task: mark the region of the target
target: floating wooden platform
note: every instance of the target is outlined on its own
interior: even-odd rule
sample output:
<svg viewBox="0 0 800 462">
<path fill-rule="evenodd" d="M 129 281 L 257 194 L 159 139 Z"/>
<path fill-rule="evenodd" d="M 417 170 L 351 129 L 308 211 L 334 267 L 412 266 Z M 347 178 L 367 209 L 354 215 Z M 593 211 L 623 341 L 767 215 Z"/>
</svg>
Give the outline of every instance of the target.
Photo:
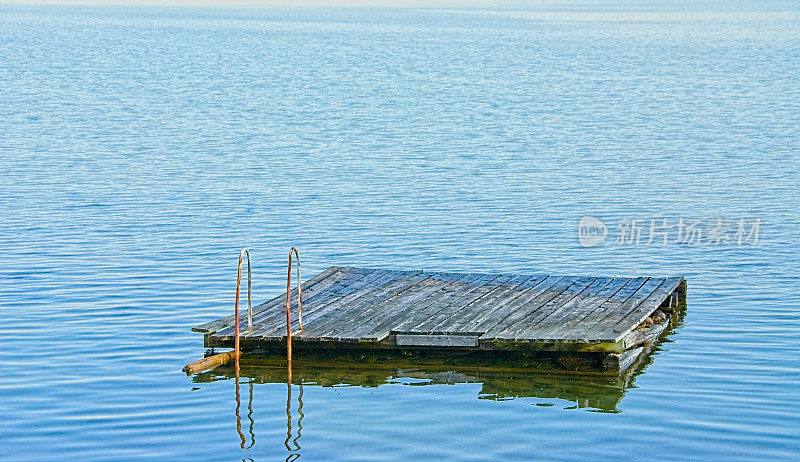
<svg viewBox="0 0 800 462">
<path fill-rule="evenodd" d="M 366 349 L 423 349 L 461 351 L 500 350 L 521 353 L 569 353 L 573 355 L 596 355 L 600 369 L 620 373 L 636 360 L 644 345 L 657 337 L 667 328 L 669 314 L 661 323 L 648 321 L 656 309 L 672 314 L 685 305 L 685 280 L 681 277 L 596 277 L 582 276 L 486 274 L 387 270 L 351 267 L 330 267 L 302 285 L 304 330 L 300 331 L 295 314 L 292 337 L 295 350 L 311 348 Z M 247 312 L 240 313 L 242 349 L 268 349 L 284 347 L 286 339 L 285 294 L 253 308 L 253 329 L 247 332 Z M 230 316 L 195 327 L 193 331 L 204 333 L 206 347 L 232 346 L 234 317 Z M 292 310 L 296 311 L 296 288 L 292 293 Z"/>
</svg>

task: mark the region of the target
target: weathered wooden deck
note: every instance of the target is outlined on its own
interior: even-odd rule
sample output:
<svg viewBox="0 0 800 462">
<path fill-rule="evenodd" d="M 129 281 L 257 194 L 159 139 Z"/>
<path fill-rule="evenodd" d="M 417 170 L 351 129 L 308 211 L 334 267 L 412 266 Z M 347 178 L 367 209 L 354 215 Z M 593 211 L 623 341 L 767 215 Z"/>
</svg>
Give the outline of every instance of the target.
<svg viewBox="0 0 800 462">
<path fill-rule="evenodd" d="M 304 330 L 300 330 L 294 313 L 292 338 L 295 348 L 314 347 L 385 349 L 446 349 L 580 352 L 617 355 L 620 368 L 635 359 L 634 348 L 665 330 L 653 329 L 642 332 L 643 322 L 659 307 L 664 311 L 673 311 L 674 302 L 685 303 L 685 283 L 682 277 L 600 277 L 543 275 L 473 274 L 375 269 L 351 267 L 330 267 L 302 285 Z M 240 313 L 242 348 L 278 348 L 286 339 L 285 294 L 253 308 L 253 329 L 247 331 L 247 312 Z M 234 317 L 230 316 L 192 328 L 206 335 L 206 347 L 232 345 Z M 296 288 L 292 293 L 292 309 L 296 312 Z"/>
</svg>

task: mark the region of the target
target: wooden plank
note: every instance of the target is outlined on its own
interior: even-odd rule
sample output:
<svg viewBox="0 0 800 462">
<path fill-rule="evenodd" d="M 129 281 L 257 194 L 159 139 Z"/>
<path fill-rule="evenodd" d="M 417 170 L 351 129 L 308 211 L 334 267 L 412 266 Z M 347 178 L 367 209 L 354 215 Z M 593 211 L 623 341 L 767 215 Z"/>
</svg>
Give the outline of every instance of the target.
<svg viewBox="0 0 800 462">
<path fill-rule="evenodd" d="M 682 278 L 675 277 L 668 278 L 643 301 L 635 307 L 612 327 L 599 335 L 602 338 L 609 338 L 613 337 L 615 341 L 621 340 L 624 336 L 643 322 L 675 289 L 680 283 Z"/>
<path fill-rule="evenodd" d="M 619 320 L 651 295 L 653 291 L 659 287 L 665 280 L 664 278 L 648 278 L 648 280 L 627 300 L 618 306 L 612 311 L 607 312 L 603 318 L 598 320 L 594 325 L 584 332 L 585 338 L 591 340 L 603 340 L 608 338 L 602 335 L 613 328 Z M 612 339 L 608 341 L 616 341 Z"/>
<path fill-rule="evenodd" d="M 405 291 L 409 288 L 432 276 L 432 274 L 419 271 L 411 271 L 400 277 L 371 291 L 364 293 L 357 297 L 337 301 L 334 312 L 322 319 L 309 325 L 304 332 L 298 334 L 298 338 L 309 340 L 313 338 L 320 340 L 327 332 L 341 330 L 340 324 L 345 323 L 352 328 L 353 318 L 358 317 L 361 310 L 364 310 L 376 303 L 383 301 Z"/>
<path fill-rule="evenodd" d="M 603 361 L 603 368 L 618 373 L 622 373 L 630 367 L 644 350 L 644 347 L 639 347 L 616 354 L 610 354 L 605 357 Z"/>
<path fill-rule="evenodd" d="M 633 330 L 625 335 L 623 339 L 623 344 L 625 349 L 633 348 L 645 344 L 650 343 L 657 339 L 664 331 L 670 322 L 668 320 L 664 320 L 660 323 L 644 328 Z"/>
<path fill-rule="evenodd" d="M 339 317 L 340 313 L 344 312 L 350 308 L 354 302 L 361 300 L 366 297 L 370 297 L 380 289 L 395 284 L 400 283 L 409 277 L 419 272 L 417 271 L 387 271 L 380 274 L 374 274 L 374 277 L 351 286 L 349 290 L 338 292 L 340 296 L 330 301 L 324 311 L 320 311 L 318 315 L 309 318 L 308 326 L 318 326 L 331 320 Z"/>
<path fill-rule="evenodd" d="M 618 373 L 622 373 L 632 366 L 644 351 L 644 347 L 640 347 L 625 351 L 619 361 Z"/>
<path fill-rule="evenodd" d="M 434 315 L 408 330 L 412 333 L 433 333 L 432 329 L 457 312 L 467 306 L 471 303 L 483 297 L 513 278 L 509 275 L 500 275 L 500 276 L 453 300 L 448 304 L 444 306 Z"/>
<path fill-rule="evenodd" d="M 351 287 L 355 283 L 368 277 L 377 270 L 348 267 L 350 268 L 343 268 L 343 272 L 336 272 L 333 277 L 327 279 L 309 290 L 303 290 L 304 314 L 313 313 L 317 308 L 333 298 L 338 298 L 339 291 Z M 265 310 L 254 317 L 254 329 L 249 332 L 242 330 L 241 335 L 246 338 L 257 338 L 266 330 L 281 328 L 285 330 L 285 291 L 278 303 L 269 310 Z M 234 336 L 234 326 L 230 326 L 221 330 L 216 335 L 225 337 Z M 292 311 L 294 314 L 293 318 L 297 318 L 296 297 L 291 300 Z M 294 324 L 298 319 L 293 319 Z"/>
<path fill-rule="evenodd" d="M 537 340 L 538 324 L 559 309 L 563 305 L 575 297 L 589 286 L 593 282 L 594 278 L 590 277 L 580 277 L 575 280 L 575 283 L 566 288 L 563 292 L 552 299 L 545 304 L 532 315 L 526 318 L 518 328 L 513 337 L 516 340 Z"/>
<path fill-rule="evenodd" d="M 407 293 L 402 294 L 395 303 L 382 306 L 364 314 L 358 326 L 351 329 L 339 335 L 338 338 L 345 339 L 349 341 L 379 341 L 389 335 L 397 325 L 400 319 L 408 317 L 430 305 L 434 301 L 448 294 L 451 289 L 468 287 L 463 282 L 471 280 L 473 275 L 454 273 L 439 273 L 434 278 L 440 278 L 443 285 L 437 290 L 427 291 L 427 295 L 420 298 L 410 299 Z"/>
<path fill-rule="evenodd" d="M 612 278 L 598 277 L 592 279 L 587 287 L 586 287 L 571 299 L 556 309 L 539 321 L 532 333 L 533 336 L 526 337 L 538 340 L 550 340 L 549 332 L 572 320 L 578 315 L 578 311 L 581 305 L 591 303 L 594 299 L 598 298 L 599 294 L 612 280 Z M 603 301 L 607 298 L 603 296 Z"/>
<path fill-rule="evenodd" d="M 398 334 L 396 337 L 396 344 L 399 346 L 414 346 L 437 347 L 477 347 L 478 343 L 478 336 L 456 335 L 426 335 L 404 334 Z"/>
<path fill-rule="evenodd" d="M 411 329 L 433 316 L 445 307 L 452 303 L 453 301 L 478 289 L 483 285 L 501 276 L 498 274 L 469 274 L 465 278 L 460 280 L 458 285 L 452 285 L 446 288 L 434 298 L 425 307 L 418 309 L 393 323 L 384 327 L 396 333 L 411 333 Z"/>
<path fill-rule="evenodd" d="M 595 325 L 609 313 L 614 311 L 636 293 L 649 279 L 648 277 L 631 278 L 622 288 L 601 305 L 590 313 L 580 321 L 571 326 L 566 332 L 561 334 L 559 339 L 567 341 L 588 341 L 589 339 L 586 335 L 589 329 Z"/>
<path fill-rule="evenodd" d="M 510 279 L 482 297 L 466 305 L 461 309 L 431 328 L 432 333 L 452 334 L 459 333 L 477 333 L 481 336 L 484 332 L 470 329 L 476 325 L 478 320 L 494 310 L 497 306 L 501 306 L 505 300 L 515 298 L 524 292 L 527 287 L 523 285 L 528 282 L 537 280 L 537 276 L 527 275 L 520 275 Z"/>
<path fill-rule="evenodd" d="M 526 295 L 530 295 L 533 290 L 541 285 L 550 276 L 546 275 L 535 275 L 515 287 L 506 289 L 501 295 L 496 296 L 491 306 L 487 306 L 476 318 L 472 319 L 458 327 L 458 329 L 467 332 L 484 333 L 522 305 Z"/>
<path fill-rule="evenodd" d="M 392 313 L 395 308 L 413 310 L 423 300 L 432 294 L 441 292 L 445 288 L 452 283 L 454 278 L 464 278 L 465 274 L 445 273 L 435 273 L 431 277 L 422 281 L 409 289 L 393 297 L 374 304 L 362 313 L 349 327 L 336 332 L 330 332 L 323 338 L 327 340 L 358 341 L 366 334 L 372 331 L 379 322 L 369 323 L 373 318 L 387 312 Z M 385 319 L 386 315 L 381 318 Z"/>
<path fill-rule="evenodd" d="M 490 341 L 499 338 L 506 338 L 516 324 L 539 309 L 542 305 L 563 291 L 567 287 L 573 283 L 576 278 L 565 276 L 548 276 L 548 278 L 534 288 L 524 294 L 514 303 L 515 307 L 514 311 L 509 313 L 503 318 L 499 319 L 495 318 L 498 322 L 492 326 L 488 326 L 485 333 L 480 338 L 481 341 Z"/>
<path fill-rule="evenodd" d="M 332 266 L 303 283 L 301 287 L 305 290 L 315 291 L 314 287 L 338 272 L 343 273 L 354 268 L 350 267 L 342 267 Z M 220 319 L 199 325 L 193 328 L 191 331 L 209 334 L 216 332 L 226 327 L 233 325 L 235 320 L 233 314 Z M 272 299 L 264 303 L 259 304 L 253 307 L 253 314 L 255 315 L 269 309 L 279 303 L 281 299 L 285 299 L 285 293 Z M 245 306 L 244 312 L 240 312 L 240 322 L 247 323 L 247 311 Z M 297 290 L 293 289 L 294 296 L 296 296 Z"/>
<path fill-rule="evenodd" d="M 363 333 L 361 340 L 366 341 L 377 341 L 381 340 L 393 332 L 398 333 L 406 332 L 424 320 L 429 318 L 437 313 L 455 299 L 480 288 L 483 283 L 496 279 L 499 275 L 466 274 L 451 273 L 452 283 L 447 285 L 442 289 L 417 302 L 414 306 L 396 305 L 390 315 L 382 316 L 378 323 L 374 323 L 370 332 Z"/>
<path fill-rule="evenodd" d="M 318 285 L 330 280 L 338 275 L 354 269 L 351 267 L 342 267 L 332 266 L 304 283 L 302 285 L 304 289 L 314 291 Z M 234 324 L 234 316 L 230 315 L 220 319 L 194 327 L 192 331 L 211 334 Z M 279 303 L 281 299 L 285 299 L 285 293 L 263 303 L 259 304 L 253 307 L 253 313 L 254 317 L 259 314 L 268 310 Z M 247 322 L 247 309 L 240 311 L 240 322 Z M 296 297 L 297 289 L 292 290 L 292 297 Z"/>
<path fill-rule="evenodd" d="M 376 270 L 370 269 L 356 268 L 350 267 L 343 273 L 336 272 L 331 278 L 329 278 L 310 289 L 304 288 L 303 293 L 304 314 L 309 311 L 313 311 L 313 307 L 323 300 L 335 295 L 340 288 L 345 287 L 360 279 L 367 277 Z M 285 326 L 285 291 L 279 299 L 279 303 L 274 306 L 271 310 L 263 312 L 254 317 L 254 323 L 261 326 L 279 323 Z M 297 291 L 293 289 L 290 301 L 290 305 L 294 310 L 297 305 Z"/>
<path fill-rule="evenodd" d="M 542 333 L 543 337 L 551 339 L 562 339 L 563 335 L 570 331 L 571 328 L 582 321 L 616 294 L 631 281 L 631 278 L 619 277 L 615 277 L 611 282 L 593 297 L 588 300 L 584 300 L 579 306 L 575 308 L 569 319 L 564 321 L 558 325 L 547 331 Z"/>
<path fill-rule="evenodd" d="M 363 297 L 369 296 L 385 285 L 401 281 L 414 274 L 414 271 L 403 271 L 377 270 L 366 277 L 336 291 L 333 295 L 322 302 L 312 305 L 308 315 L 304 312 L 304 328 L 309 329 L 336 318 L 346 309 L 348 304 Z M 269 340 L 285 339 L 285 321 L 278 328 L 264 329 L 258 333 L 258 337 Z M 293 322 L 291 330 L 299 335 L 299 325 Z"/>
<path fill-rule="evenodd" d="M 556 302 L 559 306 L 563 301 L 562 294 L 568 289 L 578 283 L 584 284 L 587 278 L 575 276 L 566 276 L 561 279 L 554 285 L 526 304 L 532 308 L 521 307 L 521 311 L 527 313 L 523 316 L 513 316 L 517 320 L 512 323 L 503 323 L 506 327 L 501 331 L 492 334 L 492 336 L 499 339 L 512 340 L 528 327 L 546 315 Z M 481 340 L 487 339 L 485 333 Z"/>
</svg>

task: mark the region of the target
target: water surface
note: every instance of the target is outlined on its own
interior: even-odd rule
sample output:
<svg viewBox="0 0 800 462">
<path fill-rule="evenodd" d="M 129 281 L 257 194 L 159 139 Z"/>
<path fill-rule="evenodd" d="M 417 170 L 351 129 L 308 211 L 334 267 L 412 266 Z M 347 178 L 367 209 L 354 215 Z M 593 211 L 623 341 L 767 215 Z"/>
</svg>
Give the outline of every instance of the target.
<svg viewBox="0 0 800 462">
<path fill-rule="evenodd" d="M 0 440 L 7 460 L 58 458 L 212 460 L 300 458 L 309 460 L 442 459 L 741 459 L 797 459 L 800 374 L 798 273 L 800 154 L 800 10 L 795 3 L 664 4 L 613 3 L 488 10 L 218 10 L 151 8 L 0 7 L 0 356 Z M 450 271 L 626 275 L 684 275 L 689 283 L 688 315 L 631 386 L 613 387 L 613 403 L 580 399 L 605 393 L 586 381 L 580 393 L 548 391 L 562 382 L 522 376 L 527 392 L 491 397 L 495 376 L 444 370 L 461 380 L 435 380 L 414 371 L 395 373 L 377 366 L 369 381 L 303 387 L 302 436 L 298 435 L 298 387 L 244 365 L 239 380 L 241 398 L 254 396 L 239 412 L 248 446 L 250 415 L 256 443 L 243 451 L 235 423 L 235 373 L 186 378 L 179 368 L 202 355 L 201 338 L 188 328 L 231 312 L 237 252 L 245 245 L 254 251 L 254 298 L 268 299 L 282 291 L 288 247 L 301 248 L 304 274 L 311 275 L 333 264 Z M 762 220 L 759 243 L 619 246 L 613 240 L 587 249 L 578 243 L 577 223 L 584 214 L 601 218 L 612 232 L 621 219 Z"/>
</svg>

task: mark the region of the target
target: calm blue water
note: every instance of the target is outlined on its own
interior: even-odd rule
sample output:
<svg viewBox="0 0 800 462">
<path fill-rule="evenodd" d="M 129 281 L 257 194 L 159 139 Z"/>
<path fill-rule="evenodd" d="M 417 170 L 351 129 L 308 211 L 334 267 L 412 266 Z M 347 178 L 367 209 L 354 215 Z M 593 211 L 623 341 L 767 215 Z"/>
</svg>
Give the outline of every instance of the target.
<svg viewBox="0 0 800 462">
<path fill-rule="evenodd" d="M 544 6 L 501 10 L 245 10 L 69 8 L 0 5 L 0 447 L 7 460 L 73 457 L 88 459 L 272 460 L 299 456 L 304 460 L 449 459 L 800 459 L 800 333 L 798 265 L 800 242 L 800 6 L 780 3 L 740 3 L 669 6 L 634 2 Z M 202 339 L 188 328 L 231 312 L 237 252 L 245 245 L 254 251 L 254 296 L 259 301 L 280 294 L 289 246 L 300 247 L 306 276 L 333 264 L 472 271 L 685 275 L 689 283 L 688 316 L 610 413 L 536 390 L 512 400 L 482 399 L 482 379 L 447 384 L 389 377 L 377 386 L 303 387 L 303 435 L 287 450 L 287 385 L 242 372 L 242 396 L 247 400 L 251 384 L 255 445 L 242 451 L 235 424 L 234 379 L 201 382 L 184 376 L 179 368 L 203 354 Z M 612 239 L 620 219 L 760 219 L 759 243 L 619 246 Z M 605 220 L 611 234 L 605 244 L 587 249 L 578 243 L 577 222 L 585 214 Z M 291 434 L 297 436 L 297 385 L 293 385 Z"/>
</svg>

